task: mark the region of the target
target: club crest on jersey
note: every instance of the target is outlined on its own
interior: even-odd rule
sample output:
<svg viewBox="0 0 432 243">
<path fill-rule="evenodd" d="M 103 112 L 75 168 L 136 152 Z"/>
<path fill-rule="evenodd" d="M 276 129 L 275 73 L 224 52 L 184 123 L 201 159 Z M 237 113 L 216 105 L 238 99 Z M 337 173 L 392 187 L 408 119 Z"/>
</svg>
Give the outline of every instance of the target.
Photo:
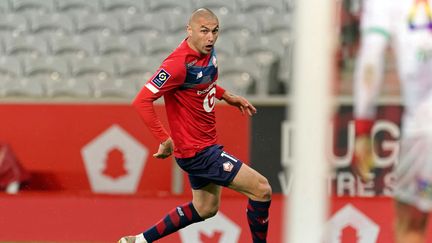
<svg viewBox="0 0 432 243">
<path fill-rule="evenodd" d="M 170 77 L 170 74 L 166 71 L 163 69 L 161 69 L 155 76 L 151 81 L 156 87 L 161 88 Z"/>
<path fill-rule="evenodd" d="M 234 166 L 231 162 L 228 161 L 223 163 L 223 167 L 224 171 L 229 172 L 231 172 Z"/>
</svg>

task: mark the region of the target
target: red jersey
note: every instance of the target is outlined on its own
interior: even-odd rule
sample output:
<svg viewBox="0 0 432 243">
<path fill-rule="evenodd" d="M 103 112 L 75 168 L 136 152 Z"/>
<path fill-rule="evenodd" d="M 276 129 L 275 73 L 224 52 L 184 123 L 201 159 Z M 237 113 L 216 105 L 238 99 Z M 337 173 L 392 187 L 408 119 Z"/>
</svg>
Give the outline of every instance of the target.
<svg viewBox="0 0 432 243">
<path fill-rule="evenodd" d="M 217 139 L 215 121 L 215 98 L 221 99 L 225 90 L 217 85 L 216 82 L 218 76 L 217 61 L 214 48 L 211 53 L 204 55 L 197 52 L 190 48 L 186 40 L 184 40 L 163 62 L 154 75 L 150 78 L 134 100 L 133 104 L 152 133 L 160 142 L 165 141 L 169 136 L 156 115 L 153 106 L 153 101 L 157 99 L 163 95 L 172 138 L 175 144 L 174 155 L 179 158 L 186 158 L 195 156 L 195 154 L 204 148 L 216 143 Z"/>
</svg>

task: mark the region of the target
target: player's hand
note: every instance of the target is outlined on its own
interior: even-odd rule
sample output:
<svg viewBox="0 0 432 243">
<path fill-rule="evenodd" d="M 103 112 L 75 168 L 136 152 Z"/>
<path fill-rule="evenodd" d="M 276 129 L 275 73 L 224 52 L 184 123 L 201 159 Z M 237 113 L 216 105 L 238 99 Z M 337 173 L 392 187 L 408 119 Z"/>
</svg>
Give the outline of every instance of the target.
<svg viewBox="0 0 432 243">
<path fill-rule="evenodd" d="M 168 139 L 160 144 L 158 149 L 157 153 L 153 154 L 153 157 L 156 158 L 160 159 L 164 159 L 168 157 L 172 154 L 174 145 L 173 146 L 173 142 L 171 138 L 168 138 Z"/>
<path fill-rule="evenodd" d="M 364 135 L 358 136 L 355 140 L 355 148 L 354 152 L 353 165 L 354 173 L 360 177 L 363 182 L 367 182 L 373 179 L 373 176 L 370 171 L 374 168 L 373 155 L 372 141 L 370 135 Z"/>
<path fill-rule="evenodd" d="M 246 113 L 250 116 L 251 116 L 256 113 L 257 113 L 257 110 L 248 100 L 241 96 L 238 96 L 227 92 L 223 95 L 223 99 L 230 105 L 238 107 L 241 112 L 244 115 Z"/>
</svg>

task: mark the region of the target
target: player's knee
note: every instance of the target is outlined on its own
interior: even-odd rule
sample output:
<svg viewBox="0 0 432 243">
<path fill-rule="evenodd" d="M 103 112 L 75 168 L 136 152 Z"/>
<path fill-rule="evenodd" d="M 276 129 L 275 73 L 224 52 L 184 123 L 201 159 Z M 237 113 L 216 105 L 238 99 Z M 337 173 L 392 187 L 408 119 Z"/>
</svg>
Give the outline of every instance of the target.
<svg viewBox="0 0 432 243">
<path fill-rule="evenodd" d="M 216 215 L 219 209 L 218 207 L 209 207 L 205 208 L 202 212 L 202 215 L 200 215 L 203 219 L 207 219 L 212 217 Z"/>
<path fill-rule="evenodd" d="M 271 186 L 266 178 L 263 178 L 262 181 L 261 181 L 258 189 L 259 189 L 257 194 L 258 199 L 262 201 L 267 201 L 271 200 L 272 193 L 272 189 Z"/>
<path fill-rule="evenodd" d="M 217 213 L 219 209 L 220 208 L 212 208 L 208 210 L 206 216 L 205 214 L 205 218 L 209 218 L 214 217 Z"/>
<path fill-rule="evenodd" d="M 206 219 L 210 218 L 216 215 L 219 209 L 219 204 L 200 204 L 198 205 L 197 205 L 196 209 L 201 218 Z"/>
</svg>

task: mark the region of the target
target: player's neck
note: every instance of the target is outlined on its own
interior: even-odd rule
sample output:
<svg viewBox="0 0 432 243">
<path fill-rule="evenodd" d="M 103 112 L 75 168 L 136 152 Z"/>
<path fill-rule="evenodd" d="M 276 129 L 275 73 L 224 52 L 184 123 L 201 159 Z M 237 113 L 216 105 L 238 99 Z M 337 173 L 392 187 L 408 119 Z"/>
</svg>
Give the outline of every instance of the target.
<svg viewBox="0 0 432 243">
<path fill-rule="evenodd" d="M 186 38 L 186 42 L 190 49 L 192 49 L 195 53 L 196 51 L 196 54 L 200 56 L 204 56 L 205 54 L 200 53 L 198 49 L 199 48 L 197 48 L 190 42 L 190 38 Z"/>
</svg>

